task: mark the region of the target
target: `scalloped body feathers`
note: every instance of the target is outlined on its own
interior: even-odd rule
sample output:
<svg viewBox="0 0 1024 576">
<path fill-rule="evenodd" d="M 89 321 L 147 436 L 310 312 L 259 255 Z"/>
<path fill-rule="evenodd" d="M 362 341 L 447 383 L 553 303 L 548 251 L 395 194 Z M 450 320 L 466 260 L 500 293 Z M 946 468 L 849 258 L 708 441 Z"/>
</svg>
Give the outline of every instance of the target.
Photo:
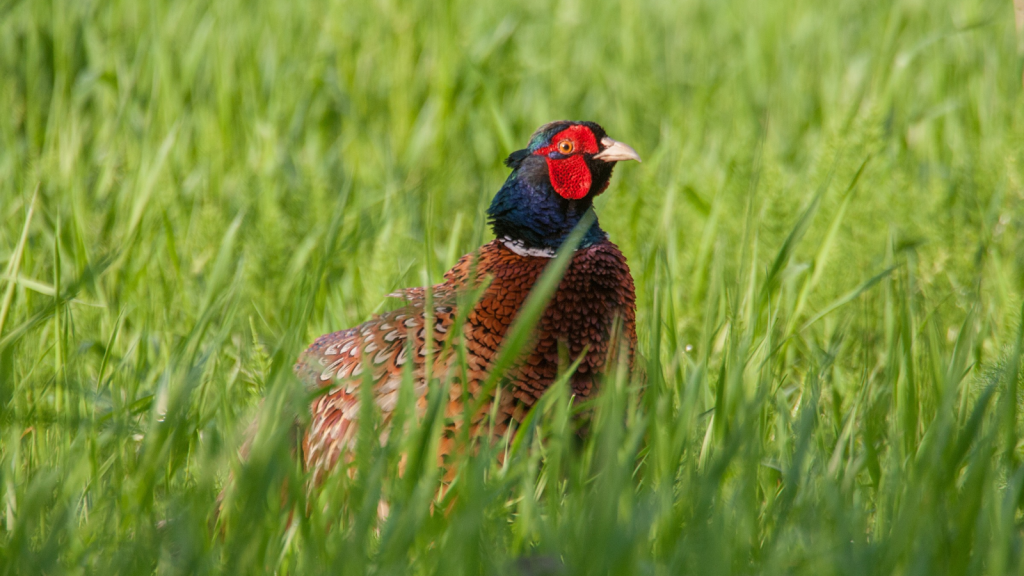
<svg viewBox="0 0 1024 576">
<path fill-rule="evenodd" d="M 494 435 L 499 438 L 522 417 L 558 376 L 560 344 L 573 359 L 587 351 L 571 381 L 574 395 L 587 399 L 596 390 L 597 378 L 620 347 L 628 354 L 631 365 L 636 342 L 634 285 L 624 256 L 614 244 L 606 241 L 578 251 L 536 328 L 536 337 L 506 377 L 493 425 Z M 427 334 L 424 289 L 418 287 L 393 295 L 408 299 L 406 306 L 375 316 L 363 325 L 319 337 L 301 356 L 294 370 L 307 385 L 331 388 L 312 403 L 312 422 L 303 440 L 304 461 L 318 480 L 352 449 L 360 407 L 358 388 L 367 370 L 374 387 L 372 395 L 386 426 L 397 404 L 403 369 L 412 369 L 417 406 L 421 412 L 426 409 Z M 444 415 L 453 431 L 462 426 L 464 388 L 468 398 L 475 401 L 511 322 L 550 259 L 518 255 L 498 241 L 492 241 L 474 254 L 465 256 L 445 276 L 445 282 L 432 287 L 432 375 L 441 379 L 450 378 L 449 399 Z M 453 334 L 458 293 L 489 277 L 487 288 L 467 316 L 460 334 Z M 464 338 L 469 370 L 464 379 L 454 354 L 455 346 L 443 346 L 452 338 Z M 486 401 L 470 423 L 475 437 L 494 407 Z M 453 434 L 445 434 L 438 453 L 443 457 L 450 453 Z M 613 323 L 621 321 L 621 343 L 613 340 Z M 474 281 L 470 273 L 475 259 L 478 272 Z"/>
</svg>

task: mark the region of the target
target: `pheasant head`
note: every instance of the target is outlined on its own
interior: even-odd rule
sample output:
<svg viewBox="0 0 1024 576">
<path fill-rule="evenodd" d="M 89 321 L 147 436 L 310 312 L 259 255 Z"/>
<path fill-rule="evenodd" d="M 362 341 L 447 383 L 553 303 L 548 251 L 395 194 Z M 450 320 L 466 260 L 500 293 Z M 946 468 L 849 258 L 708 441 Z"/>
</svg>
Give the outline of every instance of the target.
<svg viewBox="0 0 1024 576">
<path fill-rule="evenodd" d="M 513 152 L 505 162 L 513 171 L 493 200 L 488 212 L 489 221 L 496 236 L 512 248 L 536 255 L 552 255 L 591 206 L 594 198 L 608 187 L 614 166 L 618 161 L 633 160 L 640 161 L 639 155 L 629 146 L 608 137 L 602 127 L 592 122 L 557 121 L 542 126 L 532 136 L 527 148 Z M 582 248 L 604 240 L 605 235 L 596 221 L 583 239 Z"/>
</svg>

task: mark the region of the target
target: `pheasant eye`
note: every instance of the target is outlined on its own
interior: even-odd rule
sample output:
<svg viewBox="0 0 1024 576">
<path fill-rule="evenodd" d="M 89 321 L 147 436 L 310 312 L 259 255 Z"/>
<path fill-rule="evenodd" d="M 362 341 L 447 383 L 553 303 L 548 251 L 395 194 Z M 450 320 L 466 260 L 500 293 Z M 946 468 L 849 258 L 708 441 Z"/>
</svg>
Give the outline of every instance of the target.
<svg viewBox="0 0 1024 576">
<path fill-rule="evenodd" d="M 558 145 L 558 151 L 562 154 L 568 154 L 572 153 L 574 149 L 574 144 L 569 140 L 561 140 Z"/>
</svg>

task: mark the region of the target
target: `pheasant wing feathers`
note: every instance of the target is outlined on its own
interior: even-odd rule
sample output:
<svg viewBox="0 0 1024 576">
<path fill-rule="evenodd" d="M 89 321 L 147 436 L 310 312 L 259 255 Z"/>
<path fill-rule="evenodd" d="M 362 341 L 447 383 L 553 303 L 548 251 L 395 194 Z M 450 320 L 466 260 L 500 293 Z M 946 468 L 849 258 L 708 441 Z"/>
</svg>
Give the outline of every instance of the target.
<svg viewBox="0 0 1024 576">
<path fill-rule="evenodd" d="M 402 296 L 410 301 L 406 306 L 375 316 L 363 324 L 353 328 L 321 336 L 300 357 L 294 369 L 300 379 L 312 388 L 330 387 L 327 392 L 316 399 L 312 407 L 312 422 L 304 443 L 306 465 L 318 470 L 332 467 L 341 453 L 345 452 L 353 439 L 360 408 L 358 386 L 368 379 L 373 385 L 372 395 L 386 422 L 397 404 L 403 369 L 412 369 L 414 385 L 418 388 L 424 386 L 424 370 L 427 353 L 427 336 L 424 292 L 422 288 L 403 291 Z M 432 346 L 435 357 L 448 339 L 456 313 L 453 293 L 446 291 L 433 292 L 433 323 Z"/>
</svg>

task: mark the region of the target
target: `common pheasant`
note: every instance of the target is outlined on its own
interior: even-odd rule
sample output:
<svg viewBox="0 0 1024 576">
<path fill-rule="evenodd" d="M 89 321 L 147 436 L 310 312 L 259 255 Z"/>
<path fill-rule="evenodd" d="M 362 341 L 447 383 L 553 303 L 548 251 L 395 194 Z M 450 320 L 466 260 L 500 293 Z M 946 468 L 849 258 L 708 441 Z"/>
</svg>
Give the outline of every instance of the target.
<svg viewBox="0 0 1024 576">
<path fill-rule="evenodd" d="M 449 429 L 438 450 L 442 458 L 452 449 L 452 432 L 463 424 L 463 386 L 481 409 L 470 417 L 473 435 L 490 429 L 498 439 L 517 423 L 558 376 L 560 345 L 574 361 L 585 353 L 570 381 L 572 391 L 578 399 L 591 397 L 599 383 L 599 376 L 621 350 L 626 353 L 631 367 L 636 343 L 634 284 L 624 255 L 593 219 L 533 332 L 531 342 L 503 378 L 501 394 L 478 398 L 507 331 L 544 268 L 590 208 L 595 197 L 607 189 L 616 162 L 641 159 L 631 147 L 608 137 L 602 127 L 592 122 L 557 121 L 542 126 L 532 135 L 527 148 L 513 152 L 504 163 L 513 170 L 494 198 L 486 214 L 496 239 L 460 259 L 444 276 L 444 281 L 429 288 L 430 315 L 426 313 L 427 288 L 404 289 L 390 295 L 407 300 L 404 306 L 375 316 L 359 326 L 319 337 L 300 357 L 294 372 L 311 387 L 331 387 L 311 403 L 312 421 L 303 441 L 304 463 L 318 481 L 342 459 L 350 458 L 360 410 L 358 387 L 364 382 L 372 382 L 372 394 L 386 427 L 398 402 L 403 370 L 411 370 L 418 410 L 427 410 L 427 358 L 431 357 L 430 377 L 450 381 L 449 400 L 445 413 Z M 486 286 L 468 312 L 459 334 L 454 336 L 460 293 Z M 457 345 L 464 344 L 469 370 L 461 371 Z M 498 415 L 481 429 L 490 414 Z M 427 321 L 432 342 L 428 344 Z"/>
</svg>

